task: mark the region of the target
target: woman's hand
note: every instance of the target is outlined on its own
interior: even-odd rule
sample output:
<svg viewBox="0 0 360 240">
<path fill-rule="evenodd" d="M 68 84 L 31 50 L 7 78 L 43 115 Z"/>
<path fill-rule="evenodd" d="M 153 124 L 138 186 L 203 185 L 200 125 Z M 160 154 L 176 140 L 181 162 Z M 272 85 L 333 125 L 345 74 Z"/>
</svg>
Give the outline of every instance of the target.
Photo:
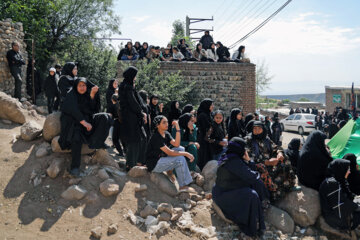
<svg viewBox="0 0 360 240">
<path fill-rule="evenodd" d="M 92 125 L 84 120 L 83 120 L 79 123 L 81 124 L 88 130 L 86 131 L 91 131 L 92 129 Z"/>
<path fill-rule="evenodd" d="M 177 120 L 175 120 L 172 122 L 172 126 L 175 127 L 177 131 L 181 131 L 180 130 L 179 124 Z"/>
<path fill-rule="evenodd" d="M 194 160 L 194 156 L 191 154 L 187 152 L 185 152 L 184 156 L 189 159 L 190 162 L 193 162 Z"/>
<path fill-rule="evenodd" d="M 282 153 L 280 151 L 277 155 L 277 159 L 280 161 L 283 161 L 284 159 L 284 157 Z"/>
<path fill-rule="evenodd" d="M 161 103 L 160 102 L 159 107 L 160 112 L 162 112 L 164 107 L 164 105 L 165 104 Z"/>
<path fill-rule="evenodd" d="M 145 124 L 147 124 L 147 114 L 145 113 L 143 113 L 143 119 Z"/>
<path fill-rule="evenodd" d="M 98 92 L 99 88 L 98 86 L 95 86 L 91 88 L 91 90 L 90 95 L 91 99 L 94 99 L 96 93 Z"/>
<path fill-rule="evenodd" d="M 223 147 L 227 146 L 227 141 L 222 141 L 218 143 L 220 144 L 219 145 L 223 146 Z"/>
</svg>

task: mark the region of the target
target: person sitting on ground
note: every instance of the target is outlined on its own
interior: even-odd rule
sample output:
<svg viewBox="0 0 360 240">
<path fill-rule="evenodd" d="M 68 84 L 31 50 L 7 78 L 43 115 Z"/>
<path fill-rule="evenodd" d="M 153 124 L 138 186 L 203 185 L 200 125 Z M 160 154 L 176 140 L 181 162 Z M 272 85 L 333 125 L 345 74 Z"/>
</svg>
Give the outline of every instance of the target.
<svg viewBox="0 0 360 240">
<path fill-rule="evenodd" d="M 232 139 L 234 137 L 244 137 L 245 135 L 240 127 L 239 121 L 242 119 L 242 114 L 240 109 L 239 108 L 235 108 L 231 110 L 231 112 L 228 127 L 228 139 Z"/>
<path fill-rule="evenodd" d="M 211 44 L 213 43 L 213 39 L 211 35 L 210 36 L 209 31 L 205 31 L 204 35 L 201 38 L 199 42 L 200 42 L 205 50 L 209 49 L 210 47 L 211 49 Z"/>
<path fill-rule="evenodd" d="M 180 39 L 178 42 L 178 43 L 177 47 L 182 54 L 185 58 L 186 59 L 188 59 L 192 58 L 190 50 L 188 43 L 187 45 L 185 39 Z"/>
<path fill-rule="evenodd" d="M 236 62 L 245 62 L 245 46 L 241 45 L 238 49 L 238 50 L 235 51 L 232 56 L 232 60 L 234 60 Z"/>
<path fill-rule="evenodd" d="M 173 60 L 171 61 L 180 61 L 180 62 L 184 60 L 185 59 L 183 54 L 181 53 L 177 47 L 173 47 Z"/>
<path fill-rule="evenodd" d="M 165 49 L 161 56 L 161 61 L 172 61 L 173 59 L 173 57 L 171 53 L 170 54 L 170 50 L 169 48 L 165 48 Z"/>
<path fill-rule="evenodd" d="M 141 60 L 146 58 L 149 48 L 148 50 L 148 43 L 146 42 L 144 42 L 138 53 L 139 53 L 139 59 Z"/>
<path fill-rule="evenodd" d="M 152 123 L 156 116 L 164 114 L 163 113 L 163 107 L 164 107 L 163 103 L 160 103 L 159 105 L 159 97 L 155 95 L 154 95 L 150 97 L 150 102 L 149 107 L 150 105 L 150 110 L 151 122 L 152 120 Z"/>
<path fill-rule="evenodd" d="M 134 45 L 135 50 L 139 53 L 139 52 L 141 48 L 140 42 L 138 41 L 136 41 Z"/>
<path fill-rule="evenodd" d="M 49 72 L 49 76 L 45 79 L 44 83 L 44 87 L 45 94 L 47 98 L 48 113 L 50 114 L 54 111 L 57 111 L 58 109 L 59 104 L 60 100 L 60 96 L 56 80 L 56 69 L 54 68 L 50 68 Z"/>
<path fill-rule="evenodd" d="M 320 197 L 321 211 L 326 223 L 335 229 L 353 231 L 360 223 L 360 206 L 353 201 L 355 195 L 349 190 L 347 179 L 350 174 L 350 161 L 342 159 L 337 159 L 329 163 L 327 170 L 329 176 L 321 184 L 319 190 Z"/>
<path fill-rule="evenodd" d="M 201 43 L 199 43 L 196 45 L 196 49 L 193 52 L 193 57 L 198 61 L 207 61 L 207 57 L 206 52 L 202 47 Z"/>
<path fill-rule="evenodd" d="M 256 164 L 258 170 L 261 174 L 261 178 L 267 188 L 270 192 L 271 196 L 271 200 L 274 201 L 281 199 L 285 196 L 285 193 L 293 189 L 295 182 L 296 177 L 290 162 L 287 157 L 284 153 L 282 148 L 274 143 L 267 137 L 266 130 L 263 123 L 259 121 L 255 121 L 253 125 L 253 129 L 252 133 L 248 135 L 245 139 L 250 155 L 253 159 Z"/>
<path fill-rule="evenodd" d="M 351 172 L 348 178 L 349 187 L 351 191 L 352 192 L 357 195 L 360 195 L 360 175 L 359 166 L 357 163 L 357 159 L 356 155 L 351 153 L 348 153 L 343 156 L 343 159 L 349 160 L 350 162 L 350 170 Z"/>
<path fill-rule="evenodd" d="M 215 43 L 211 43 L 210 48 L 206 50 L 207 58 L 208 56 L 208 61 L 213 62 L 217 62 L 218 60 L 218 56 L 216 52 Z"/>
<path fill-rule="evenodd" d="M 75 63 L 73 62 L 69 62 L 64 65 L 64 66 L 61 73 L 62 74 L 60 78 L 58 83 L 58 87 L 60 95 L 60 109 L 62 106 L 62 102 L 64 101 L 67 94 L 72 88 L 74 84 L 74 82 L 77 77 L 78 69 Z"/>
<path fill-rule="evenodd" d="M 226 135 L 224 125 L 224 116 L 222 110 L 218 110 L 214 112 L 213 119 L 211 126 L 208 132 L 207 133 L 207 140 L 210 144 L 211 159 L 215 160 L 219 160 L 223 153 L 225 153 L 227 144 L 227 140 L 225 138 Z"/>
<path fill-rule="evenodd" d="M 122 146 L 120 145 L 121 125 L 122 120 L 120 110 L 120 105 L 118 99 L 119 98 L 117 94 L 113 94 L 111 97 L 111 105 L 108 105 L 107 109 L 107 113 L 110 113 L 114 121 L 113 123 L 112 140 L 113 144 L 118 152 L 118 156 L 124 157 L 124 152 Z"/>
<path fill-rule="evenodd" d="M 325 144 L 326 135 L 319 130 L 313 132 L 308 136 L 300 153 L 299 160 L 297 164 L 297 174 L 299 182 L 307 187 L 313 188 L 318 191 L 321 184 L 326 177 L 326 170 L 329 163 L 333 160 L 329 150 Z"/>
<path fill-rule="evenodd" d="M 172 101 L 170 105 L 170 110 L 168 114 L 168 118 L 169 122 L 172 122 L 174 120 L 179 120 L 180 116 L 182 115 L 181 112 L 180 107 L 180 103 L 177 101 Z M 171 130 L 170 128 L 169 131 Z"/>
<path fill-rule="evenodd" d="M 60 137 L 58 141 L 62 150 L 71 149 L 71 155 L 72 157 L 70 173 L 75 176 L 80 176 L 81 150 L 83 144 L 88 144 L 89 148 L 96 149 L 105 148 L 105 141 L 108 135 L 112 120 L 109 114 L 105 113 L 99 113 L 100 107 L 95 96 L 98 92 L 99 88 L 95 85 L 91 88 L 86 78 L 79 78 L 74 81 L 74 86 L 67 94 L 62 106 L 62 112 L 60 120 L 61 124 L 61 130 Z"/>
<path fill-rule="evenodd" d="M 187 165 L 185 157 L 189 159 L 190 163 L 194 161 L 194 156 L 189 153 L 184 151 L 185 149 L 180 146 L 181 136 L 181 132 L 178 121 L 173 121 L 172 125 L 176 128 L 176 136 L 175 141 L 172 137 L 171 134 L 167 131 L 168 127 L 168 121 L 166 117 L 162 115 L 158 115 L 154 120 L 155 130 L 147 146 L 146 159 L 146 165 L 149 172 L 161 173 L 165 171 L 169 177 L 172 182 L 175 182 L 175 176 L 172 171 L 175 169 L 176 173 L 180 191 L 186 191 L 191 190 L 188 186 L 193 180 L 190 173 L 189 169 Z M 169 147 L 173 147 L 172 149 Z"/>
<path fill-rule="evenodd" d="M 230 54 L 227 47 L 223 46 L 223 45 L 219 40 L 216 44 L 216 49 L 217 47 L 216 51 L 218 58 L 218 62 L 231 62 L 230 55 Z"/>
<path fill-rule="evenodd" d="M 269 205 L 269 193 L 261 179 L 260 175 L 256 170 L 255 163 L 250 158 L 246 148 L 246 142 L 242 139 L 238 137 L 235 137 L 230 140 L 225 155 L 219 160 L 219 166 L 217 170 L 216 183 L 212 190 L 213 200 L 219 207 L 227 218 L 237 224 L 242 232 L 251 237 L 259 235 L 265 230 L 264 215 L 264 208 L 266 209 Z"/>
<path fill-rule="evenodd" d="M 124 52 L 123 50 L 123 55 L 121 56 L 121 60 L 137 60 L 139 56 L 137 51 L 136 50 L 133 46 L 132 42 L 130 41 L 128 41 L 126 46 Z"/>
<path fill-rule="evenodd" d="M 120 111 L 122 118 L 121 129 L 122 133 L 121 134 L 122 142 L 125 142 L 126 146 L 125 145 L 126 153 L 125 152 L 126 160 L 126 170 L 128 171 L 136 165 L 142 165 L 145 158 L 145 153 L 147 137 L 144 129 L 144 125 L 147 118 L 147 114 L 142 110 L 144 109 L 143 102 L 141 98 L 135 88 L 135 84 L 137 72 L 138 72 L 137 68 L 130 66 L 123 73 L 124 80 L 122 82 L 119 87 L 119 93 Z"/>
<path fill-rule="evenodd" d="M 296 174 L 297 164 L 299 159 L 300 153 L 302 146 L 301 142 L 299 138 L 293 138 L 288 145 L 288 147 L 284 152 L 290 161 L 293 169 Z"/>
<path fill-rule="evenodd" d="M 187 160 L 188 166 L 192 176 L 193 176 L 196 170 L 196 168 L 198 157 L 198 150 L 200 147 L 199 143 L 197 141 L 197 129 L 195 124 L 194 123 L 194 118 L 192 114 L 188 113 L 185 114 L 180 116 L 179 120 L 178 120 L 181 132 L 181 140 L 180 145 L 185 148 L 185 151 L 188 152 L 193 155 L 194 159 L 191 163 L 188 158 Z M 171 131 L 173 137 L 176 137 L 176 129 L 173 127 Z"/>
</svg>

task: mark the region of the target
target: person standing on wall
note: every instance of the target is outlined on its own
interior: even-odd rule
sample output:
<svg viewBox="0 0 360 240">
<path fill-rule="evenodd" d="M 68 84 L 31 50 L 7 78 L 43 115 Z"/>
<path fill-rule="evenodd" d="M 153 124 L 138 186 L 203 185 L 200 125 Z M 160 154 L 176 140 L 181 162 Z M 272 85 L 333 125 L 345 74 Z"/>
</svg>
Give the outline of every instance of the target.
<svg viewBox="0 0 360 240">
<path fill-rule="evenodd" d="M 20 46 L 18 42 L 14 41 L 13 43 L 12 41 L 12 49 L 8 51 L 6 56 L 9 64 L 10 71 L 15 80 L 15 88 L 14 97 L 19 99 L 20 101 L 21 99 L 21 94 L 22 76 L 21 67 L 26 64 L 25 61 L 20 53 Z"/>
</svg>

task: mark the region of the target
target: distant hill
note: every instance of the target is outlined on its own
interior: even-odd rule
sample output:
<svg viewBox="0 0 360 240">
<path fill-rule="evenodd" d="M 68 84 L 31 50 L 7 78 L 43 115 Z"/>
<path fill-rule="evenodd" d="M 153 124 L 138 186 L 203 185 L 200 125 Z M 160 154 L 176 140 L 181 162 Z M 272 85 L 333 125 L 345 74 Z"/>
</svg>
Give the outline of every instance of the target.
<svg viewBox="0 0 360 240">
<path fill-rule="evenodd" d="M 325 104 L 325 93 L 320 93 L 316 94 L 303 94 L 285 95 L 270 95 L 262 96 L 268 98 L 280 100 L 288 99 L 291 101 L 296 101 L 302 98 L 305 98 L 312 102 L 319 102 Z"/>
</svg>

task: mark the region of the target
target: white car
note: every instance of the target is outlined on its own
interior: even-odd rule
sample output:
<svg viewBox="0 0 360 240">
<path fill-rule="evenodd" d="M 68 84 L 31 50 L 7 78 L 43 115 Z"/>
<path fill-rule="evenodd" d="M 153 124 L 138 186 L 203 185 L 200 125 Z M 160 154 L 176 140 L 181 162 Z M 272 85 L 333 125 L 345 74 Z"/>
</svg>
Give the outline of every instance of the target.
<svg viewBox="0 0 360 240">
<path fill-rule="evenodd" d="M 285 131 L 297 131 L 301 136 L 305 133 L 309 133 L 315 130 L 315 115 L 311 114 L 297 113 L 295 113 L 280 121 L 281 126 L 284 132 Z"/>
</svg>

